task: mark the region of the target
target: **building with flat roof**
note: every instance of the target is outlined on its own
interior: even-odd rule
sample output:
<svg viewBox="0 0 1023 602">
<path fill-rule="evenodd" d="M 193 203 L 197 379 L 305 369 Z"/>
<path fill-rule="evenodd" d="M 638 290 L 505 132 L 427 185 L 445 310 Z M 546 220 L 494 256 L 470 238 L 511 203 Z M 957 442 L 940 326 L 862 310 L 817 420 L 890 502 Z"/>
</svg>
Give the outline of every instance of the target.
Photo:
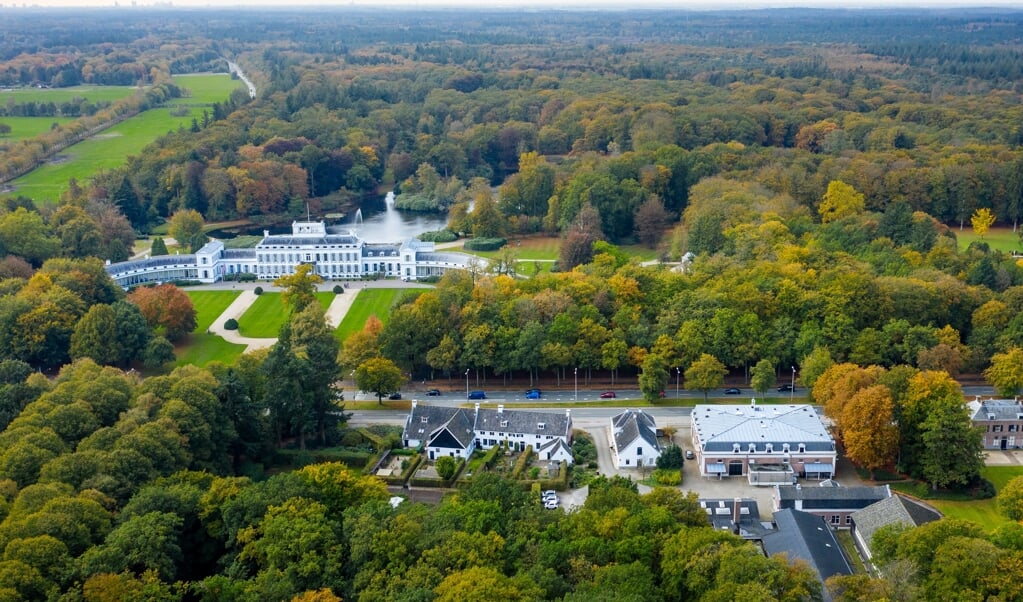
<svg viewBox="0 0 1023 602">
<path fill-rule="evenodd" d="M 852 524 L 852 513 L 892 496 L 889 485 L 875 486 L 858 486 L 844 487 L 832 482 L 828 481 L 819 486 L 809 486 L 793 485 L 777 486 L 772 496 L 774 510 L 793 509 L 814 514 L 823 518 L 834 528 L 850 528 Z"/>
<path fill-rule="evenodd" d="M 701 475 L 721 478 L 726 477 L 745 476 L 752 485 L 792 484 L 794 477 L 826 479 L 834 476 L 837 456 L 835 442 L 814 408 L 806 404 L 759 405 L 753 399 L 749 405 L 696 405 L 691 416 L 691 437 Z"/>
</svg>

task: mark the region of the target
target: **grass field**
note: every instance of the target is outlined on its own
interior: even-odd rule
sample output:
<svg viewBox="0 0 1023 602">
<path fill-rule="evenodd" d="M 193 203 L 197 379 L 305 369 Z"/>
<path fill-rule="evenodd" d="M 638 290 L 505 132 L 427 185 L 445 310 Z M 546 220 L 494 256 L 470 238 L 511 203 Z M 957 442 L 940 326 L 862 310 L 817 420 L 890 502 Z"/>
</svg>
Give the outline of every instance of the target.
<svg viewBox="0 0 1023 602">
<path fill-rule="evenodd" d="M 961 231 L 955 230 L 960 250 L 968 248 L 969 244 L 975 241 L 981 241 L 985 242 L 993 249 L 1000 250 L 1007 253 L 1016 250 L 1023 250 L 1023 243 L 1020 242 L 1019 232 L 1013 232 L 1011 228 L 992 228 L 987 232 L 983 238 L 976 235 L 969 227 Z"/>
<path fill-rule="evenodd" d="M 192 118 L 201 116 L 202 108 L 227 99 L 231 91 L 242 84 L 226 75 L 175 76 L 175 82 L 191 91 L 191 97 L 175 99 L 166 106 L 145 112 L 112 127 L 89 139 L 66 149 L 49 163 L 12 182 L 16 193 L 31 197 L 38 203 L 56 202 L 71 177 L 85 182 L 98 170 L 119 167 L 128 156 L 137 154 L 147 145 L 166 133 L 191 124 Z M 170 114 L 178 107 L 187 107 L 189 112 L 181 117 Z"/>
<path fill-rule="evenodd" d="M 197 312 L 197 326 L 194 332 L 203 334 L 223 312 L 239 295 L 240 291 L 186 291 Z"/>
<path fill-rule="evenodd" d="M 245 351 L 246 345 L 231 343 L 218 336 L 202 332 L 191 334 L 184 344 L 174 349 L 177 359 L 175 365 L 179 366 L 186 365 L 204 366 L 210 362 L 217 361 L 227 364 L 233 363 L 235 359 Z"/>
<path fill-rule="evenodd" d="M 1001 515 L 997 509 L 995 498 L 990 499 L 966 501 L 928 500 L 926 502 L 937 508 L 947 516 L 971 521 L 981 526 L 986 530 L 990 530 L 1004 523 L 1009 522 L 1009 519 Z M 992 482 L 998 491 L 1012 478 L 1023 475 L 1023 466 L 1012 465 L 1010 466 L 988 466 L 982 469 L 982 476 Z"/>
<path fill-rule="evenodd" d="M 260 338 L 273 338 L 278 336 L 280 329 L 288 319 L 289 315 L 287 308 L 283 304 L 280 293 L 264 292 L 239 319 L 239 333 L 245 337 Z M 317 292 L 315 296 L 325 310 L 335 297 L 333 292 Z"/>
<path fill-rule="evenodd" d="M 6 104 L 12 98 L 16 103 L 35 102 L 52 102 L 56 104 L 68 102 L 75 98 L 83 98 L 94 103 L 106 101 L 113 102 L 132 95 L 138 90 L 133 86 L 109 86 L 83 85 L 64 88 L 25 88 L 5 89 L 0 92 L 0 103 Z"/>
<path fill-rule="evenodd" d="M 45 132 L 49 131 L 54 123 L 64 124 L 73 121 L 71 118 L 55 117 L 0 117 L 0 124 L 8 124 L 12 129 L 11 133 L 5 136 L 0 136 L 0 142 L 11 142 L 34 137 Z"/>
<path fill-rule="evenodd" d="M 336 330 L 336 337 L 343 342 L 351 333 L 361 330 L 371 315 L 376 315 L 385 325 L 388 321 L 390 309 L 395 299 L 402 289 L 393 289 L 374 288 L 370 289 L 362 289 L 357 292 L 358 296 Z"/>
<path fill-rule="evenodd" d="M 513 249 L 520 261 L 533 260 L 554 260 L 558 259 L 561 243 L 560 238 L 552 237 L 534 237 L 536 238 L 513 239 L 509 240 L 507 247 Z M 466 250 L 462 247 L 457 247 L 459 251 L 487 258 L 498 257 L 505 249 L 489 252 Z"/>
</svg>

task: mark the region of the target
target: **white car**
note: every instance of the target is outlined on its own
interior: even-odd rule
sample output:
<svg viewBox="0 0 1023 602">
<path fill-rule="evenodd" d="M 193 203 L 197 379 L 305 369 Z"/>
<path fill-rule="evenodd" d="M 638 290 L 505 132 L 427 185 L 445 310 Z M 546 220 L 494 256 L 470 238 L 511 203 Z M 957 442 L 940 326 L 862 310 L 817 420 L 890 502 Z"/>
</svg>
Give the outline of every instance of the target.
<svg viewBox="0 0 1023 602">
<path fill-rule="evenodd" d="M 557 498 L 557 494 L 555 490 L 545 490 L 547 491 L 543 491 L 541 497 L 545 500 L 549 498 Z"/>
<path fill-rule="evenodd" d="M 559 503 L 556 497 L 552 499 L 545 499 L 544 504 L 545 509 L 551 510 L 559 508 Z"/>
</svg>

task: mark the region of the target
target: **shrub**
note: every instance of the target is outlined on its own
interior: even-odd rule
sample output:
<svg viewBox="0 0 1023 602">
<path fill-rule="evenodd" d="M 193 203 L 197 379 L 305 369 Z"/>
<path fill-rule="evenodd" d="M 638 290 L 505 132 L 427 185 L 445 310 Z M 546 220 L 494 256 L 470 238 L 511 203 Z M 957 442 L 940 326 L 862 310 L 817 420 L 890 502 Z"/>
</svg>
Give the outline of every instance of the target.
<svg viewBox="0 0 1023 602">
<path fill-rule="evenodd" d="M 224 328 L 227 330 L 238 330 L 238 323 L 236 319 L 230 317 L 224 324 Z"/>
<path fill-rule="evenodd" d="M 456 241 L 458 237 L 453 231 L 446 229 L 433 231 L 422 233 L 417 237 L 422 241 L 443 243 Z"/>
<path fill-rule="evenodd" d="M 258 286 L 253 290 L 254 294 L 258 296 L 262 294 L 263 292 L 263 288 L 259 286 Z"/>
<path fill-rule="evenodd" d="M 437 459 L 435 465 L 436 470 L 439 477 L 444 480 L 450 480 L 454 475 L 457 464 L 454 458 L 449 456 L 444 456 Z"/>
<path fill-rule="evenodd" d="M 332 290 L 335 295 L 338 294 L 343 294 L 344 290 L 342 286 L 340 285 L 335 285 Z"/>
<path fill-rule="evenodd" d="M 657 459 L 656 464 L 658 469 L 680 469 L 683 467 L 684 459 L 681 448 L 677 445 L 668 445 Z"/>
<path fill-rule="evenodd" d="M 504 246 L 508 242 L 503 238 L 476 238 L 466 242 L 464 246 L 465 250 L 480 251 L 495 251 Z"/>
<path fill-rule="evenodd" d="M 341 437 L 341 445 L 344 447 L 357 447 L 363 444 L 364 440 L 363 436 L 358 432 L 354 430 L 349 430 Z"/>
<path fill-rule="evenodd" d="M 682 472 L 676 469 L 658 469 L 653 472 L 652 477 L 658 485 L 671 487 L 680 485 L 682 482 Z"/>
</svg>

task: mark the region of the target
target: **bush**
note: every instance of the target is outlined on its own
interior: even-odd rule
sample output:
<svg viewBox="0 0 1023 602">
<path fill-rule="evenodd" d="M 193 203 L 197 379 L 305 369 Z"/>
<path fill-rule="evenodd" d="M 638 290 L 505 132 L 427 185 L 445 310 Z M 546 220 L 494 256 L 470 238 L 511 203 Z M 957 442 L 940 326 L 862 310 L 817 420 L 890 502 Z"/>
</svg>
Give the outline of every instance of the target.
<svg viewBox="0 0 1023 602">
<path fill-rule="evenodd" d="M 671 487 L 681 485 L 682 481 L 682 472 L 676 469 L 658 469 L 653 472 L 652 477 L 658 485 Z"/>
<path fill-rule="evenodd" d="M 658 469 L 680 469 L 683 467 L 684 459 L 681 448 L 677 445 L 668 445 L 657 459 L 656 464 Z"/>
<path fill-rule="evenodd" d="M 338 294 L 343 294 L 344 292 L 344 288 L 340 285 L 335 285 L 332 290 L 335 295 Z"/>
<path fill-rule="evenodd" d="M 443 243 L 456 241 L 458 237 L 453 231 L 446 229 L 421 233 L 418 237 L 422 241 Z"/>
<path fill-rule="evenodd" d="M 253 290 L 254 294 L 258 296 L 262 294 L 264 292 L 262 287 L 258 286 Z"/>
<path fill-rule="evenodd" d="M 227 320 L 224 324 L 224 328 L 227 330 L 238 330 L 238 323 L 236 319 L 232 318 Z"/>
<path fill-rule="evenodd" d="M 444 456 L 437 459 L 435 463 L 435 466 L 438 476 L 445 481 L 450 480 L 454 475 L 457 464 L 454 458 L 449 456 Z"/>
<path fill-rule="evenodd" d="M 476 238 L 470 240 L 465 243 L 464 247 L 466 250 L 477 251 L 495 251 L 504 246 L 508 242 L 503 238 Z"/>
</svg>

